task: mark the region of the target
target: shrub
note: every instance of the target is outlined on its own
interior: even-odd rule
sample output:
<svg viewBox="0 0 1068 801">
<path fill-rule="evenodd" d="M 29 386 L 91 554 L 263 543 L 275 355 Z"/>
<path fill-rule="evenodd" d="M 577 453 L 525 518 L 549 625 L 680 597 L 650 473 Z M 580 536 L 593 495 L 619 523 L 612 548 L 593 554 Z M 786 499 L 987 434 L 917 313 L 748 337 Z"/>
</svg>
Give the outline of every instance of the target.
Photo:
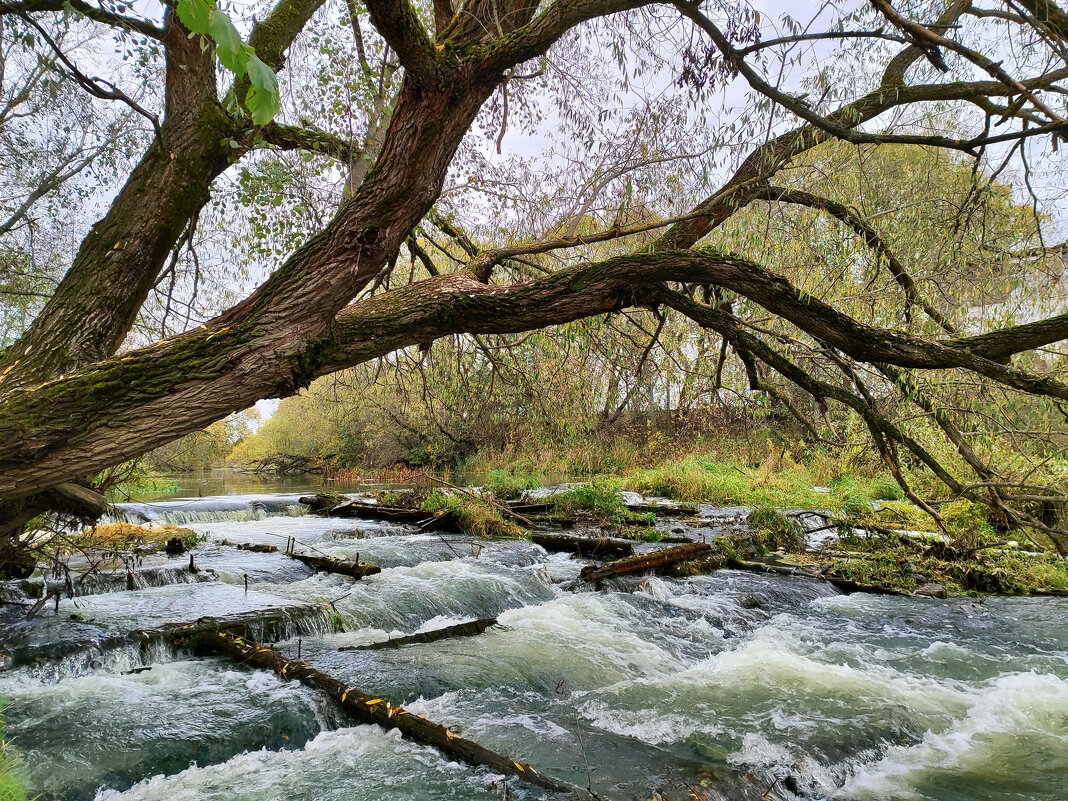
<svg viewBox="0 0 1068 801">
<path fill-rule="evenodd" d="M 801 551 L 805 545 L 799 525 L 776 509 L 769 506 L 760 506 L 753 510 L 747 518 L 747 523 L 754 531 L 754 540 L 761 551 L 783 550 L 793 552 Z"/>
</svg>

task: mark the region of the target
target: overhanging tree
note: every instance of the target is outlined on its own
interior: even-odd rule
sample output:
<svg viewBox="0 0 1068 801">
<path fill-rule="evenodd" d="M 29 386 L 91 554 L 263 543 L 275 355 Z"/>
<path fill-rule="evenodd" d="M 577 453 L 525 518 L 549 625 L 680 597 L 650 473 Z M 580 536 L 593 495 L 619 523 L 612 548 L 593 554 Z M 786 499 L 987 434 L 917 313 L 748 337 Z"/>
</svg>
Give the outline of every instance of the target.
<svg viewBox="0 0 1068 801">
<path fill-rule="evenodd" d="M 946 415 L 930 411 L 980 480 L 964 482 L 882 414 L 857 366 L 878 372 L 886 384 L 930 406 L 913 375 L 938 370 L 961 371 L 1021 393 L 1068 401 L 1061 363 L 1017 359 L 1068 337 L 1068 314 L 973 333 L 951 321 L 958 312 L 924 296 L 904 260 L 851 207 L 782 185 L 775 178 L 827 141 L 935 146 L 980 160 L 992 153 L 1021 153 L 1032 138 L 1056 144 L 1068 134 L 1063 98 L 1068 70 L 1068 16 L 1049 0 L 897 6 L 877 0 L 820 31 L 798 31 L 761 42 L 758 15 L 748 6 L 638 0 L 473 0 L 458 8 L 443 0 L 426 9 L 390 0 L 366 1 L 366 15 L 396 63 L 383 56 L 365 131 L 359 139 L 264 119 L 261 94 L 271 81 L 256 64 L 287 76 L 286 52 L 316 24 L 323 0 L 283 0 L 249 29 L 248 47 L 227 38 L 233 27 L 211 30 L 221 61 L 237 74 L 220 96 L 215 51 L 187 29 L 200 23 L 168 6 L 160 23 L 132 16 L 126 5 L 50 0 L 0 1 L 0 17 L 40 31 L 37 19 L 56 14 L 80 15 L 162 54 L 162 114 L 152 117 L 152 140 L 102 219 L 86 236 L 63 279 L 31 326 L 0 358 L 0 531 L 14 533 L 33 516 L 49 509 L 91 511 L 94 501 L 83 489 L 98 472 L 200 428 L 261 398 L 290 395 L 318 376 L 453 333 L 505 334 L 540 328 L 632 306 L 670 308 L 715 332 L 745 363 L 753 389 L 773 391 L 776 375 L 820 399 L 840 402 L 864 418 L 878 449 L 901 482 L 900 453 L 906 450 L 959 492 L 988 502 L 1008 525 L 1031 525 L 1065 549 L 1065 535 L 1012 499 Z M 519 276 L 506 268 L 535 254 L 578 249 L 591 241 L 627 240 L 652 226 L 616 224 L 581 238 L 566 226 L 544 241 L 483 249 L 433 211 L 456 153 L 488 99 L 507 94 L 524 65 L 547 54 L 569 31 L 612 15 L 621 37 L 640 35 L 644 23 L 685 25 L 690 41 L 676 56 L 680 80 L 704 100 L 714 82 L 740 77 L 763 99 L 770 115 L 765 139 L 754 143 L 720 187 L 635 252 Z M 336 213 L 245 299 L 203 325 L 145 348 L 119 351 L 146 300 L 208 201 L 213 185 L 227 169 L 267 147 L 332 154 L 347 166 L 349 191 Z M 868 321 L 800 288 L 760 259 L 700 245 L 709 233 L 757 202 L 799 204 L 827 214 L 863 238 L 908 302 L 898 325 Z M 816 40 L 893 43 L 878 81 L 835 106 L 830 85 L 816 102 L 783 87 L 760 67 L 764 52 Z M 417 253 L 413 230 L 427 219 L 461 243 L 465 263 L 447 272 L 426 259 L 428 278 L 381 292 L 403 246 Z M 782 341 L 747 322 L 736 302 L 743 299 L 807 337 L 844 379 L 833 382 L 799 367 Z M 894 112 L 949 104 L 972 107 L 979 116 L 974 130 L 932 132 L 916 126 L 883 130 L 871 124 Z M 972 44 L 989 23 L 1029 40 L 1018 57 Z M 360 7 L 349 4 L 355 48 L 364 48 Z M 65 67 L 101 92 L 110 87 L 69 63 Z"/>
</svg>

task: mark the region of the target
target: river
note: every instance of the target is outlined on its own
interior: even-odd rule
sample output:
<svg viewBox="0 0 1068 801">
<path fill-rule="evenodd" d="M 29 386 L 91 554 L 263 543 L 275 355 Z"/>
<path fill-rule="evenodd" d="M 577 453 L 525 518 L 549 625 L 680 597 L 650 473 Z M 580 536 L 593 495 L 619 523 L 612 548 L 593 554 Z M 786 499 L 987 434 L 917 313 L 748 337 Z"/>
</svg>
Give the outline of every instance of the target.
<svg viewBox="0 0 1068 801">
<path fill-rule="evenodd" d="M 401 525 L 303 515 L 291 487 L 257 488 L 257 493 L 126 504 L 125 516 L 188 525 L 206 537 L 193 551 L 198 574 L 186 571 L 188 558 L 146 557 L 134 580 L 89 582 L 7 642 L 8 651 L 53 655 L 0 672 L 6 735 L 17 746 L 30 793 L 58 801 L 242 801 L 541 798 L 542 792 L 450 760 L 375 727 L 353 724 L 319 693 L 219 658 L 198 658 L 164 648 L 108 647 L 110 634 L 213 615 L 275 610 L 289 636 L 273 646 L 349 683 L 450 726 L 472 740 L 615 800 L 699 798 L 799 798 L 850 801 L 1065 801 L 1068 790 L 1068 599 L 1008 598 L 937 600 L 841 593 L 818 581 L 726 571 L 684 580 L 648 577 L 616 581 L 600 592 L 573 583 L 584 563 L 522 541 L 474 541 L 458 535 L 423 535 Z M 239 551 L 233 543 L 284 544 L 289 537 L 328 555 L 375 562 L 383 572 L 358 581 L 314 572 L 280 554 Z M 338 651 L 342 647 L 491 615 L 500 622 L 479 636 L 378 651 Z M 722 515 L 693 532 L 713 537 Z"/>
</svg>

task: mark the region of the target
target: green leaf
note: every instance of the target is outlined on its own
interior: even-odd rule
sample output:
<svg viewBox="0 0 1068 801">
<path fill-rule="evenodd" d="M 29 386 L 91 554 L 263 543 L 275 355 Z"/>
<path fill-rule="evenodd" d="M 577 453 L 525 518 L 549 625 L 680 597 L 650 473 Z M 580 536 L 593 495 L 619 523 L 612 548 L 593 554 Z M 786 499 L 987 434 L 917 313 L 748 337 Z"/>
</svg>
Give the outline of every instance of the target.
<svg viewBox="0 0 1068 801">
<path fill-rule="evenodd" d="M 179 19 L 184 26 L 192 32 L 205 35 L 209 34 L 209 18 L 213 9 L 206 0 L 178 0 L 176 9 Z"/>
<path fill-rule="evenodd" d="M 254 52 L 250 52 L 247 61 L 247 72 L 252 85 L 259 88 L 274 91 L 277 95 L 278 89 L 277 80 L 273 70 L 256 56 Z"/>
<path fill-rule="evenodd" d="M 221 64 L 239 76 L 245 72 L 249 54 L 253 49 L 243 44 L 239 34 L 227 15 L 217 8 L 212 8 L 209 17 L 209 34 L 217 46 L 216 53 Z"/>
<path fill-rule="evenodd" d="M 257 125 L 264 125 L 271 121 L 281 108 L 277 91 L 273 92 L 254 86 L 249 89 L 246 98 L 246 103 L 253 121 Z"/>
</svg>

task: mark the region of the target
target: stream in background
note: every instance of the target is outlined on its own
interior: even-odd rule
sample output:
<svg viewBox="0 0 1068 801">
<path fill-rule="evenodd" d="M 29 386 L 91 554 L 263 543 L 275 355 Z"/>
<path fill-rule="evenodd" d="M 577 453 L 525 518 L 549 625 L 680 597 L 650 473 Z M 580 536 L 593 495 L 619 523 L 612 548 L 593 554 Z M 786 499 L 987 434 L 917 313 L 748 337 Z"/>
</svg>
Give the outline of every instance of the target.
<svg viewBox="0 0 1068 801">
<path fill-rule="evenodd" d="M 774 784 L 773 797 L 881 801 L 1065 801 L 1068 784 L 1068 599 L 1010 598 L 940 600 L 842 594 L 820 581 L 724 571 L 691 579 L 643 578 L 617 580 L 601 592 L 570 589 L 584 563 L 522 541 L 478 541 L 385 523 L 304 515 L 295 494 L 315 487 L 259 484 L 253 493 L 126 504 L 126 518 L 190 526 L 206 536 L 194 552 L 199 575 L 184 571 L 189 558 L 147 557 L 133 589 L 103 582 L 10 637 L 6 650 L 66 643 L 80 646 L 68 655 L 0 673 L 6 733 L 20 752 L 31 795 L 66 801 L 247 801 L 503 798 L 501 779 L 371 726 L 353 725 L 321 694 L 220 658 L 196 658 L 164 649 L 102 648 L 108 634 L 211 616 L 272 610 L 286 618 L 292 638 L 274 646 L 288 656 L 300 656 L 328 673 L 451 727 L 481 744 L 618 801 L 664 797 L 756 798 Z M 288 536 L 327 555 L 375 562 L 384 570 L 359 582 L 314 572 L 281 554 L 246 552 L 221 542 L 284 545 Z M 375 651 L 342 652 L 339 648 L 492 615 L 500 624 L 475 637 Z M 511 798 L 540 798 L 544 793 L 512 782 Z M 690 533 L 713 537 L 721 516 Z"/>
</svg>

